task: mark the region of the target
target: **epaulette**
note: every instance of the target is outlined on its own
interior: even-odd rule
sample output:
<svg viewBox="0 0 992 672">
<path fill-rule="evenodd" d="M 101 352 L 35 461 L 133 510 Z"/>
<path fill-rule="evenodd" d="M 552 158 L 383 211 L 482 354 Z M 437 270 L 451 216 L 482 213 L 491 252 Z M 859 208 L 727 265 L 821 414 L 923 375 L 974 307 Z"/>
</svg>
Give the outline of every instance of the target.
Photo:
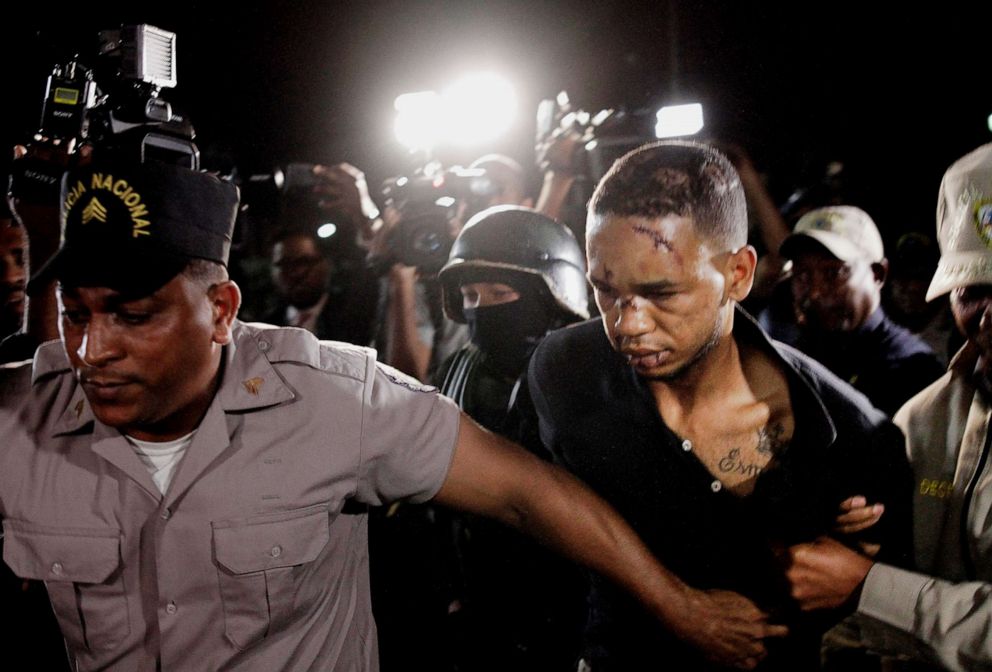
<svg viewBox="0 0 992 672">
<path fill-rule="evenodd" d="M 289 362 L 301 364 L 329 373 L 340 375 L 364 382 L 370 369 L 370 360 L 374 361 L 376 353 L 372 349 L 336 341 L 322 341 L 305 329 L 290 327 L 279 327 L 258 323 L 243 324 L 244 329 L 237 345 L 239 349 L 245 347 L 255 347 L 273 364 Z M 254 343 L 249 345 L 248 339 Z"/>
</svg>

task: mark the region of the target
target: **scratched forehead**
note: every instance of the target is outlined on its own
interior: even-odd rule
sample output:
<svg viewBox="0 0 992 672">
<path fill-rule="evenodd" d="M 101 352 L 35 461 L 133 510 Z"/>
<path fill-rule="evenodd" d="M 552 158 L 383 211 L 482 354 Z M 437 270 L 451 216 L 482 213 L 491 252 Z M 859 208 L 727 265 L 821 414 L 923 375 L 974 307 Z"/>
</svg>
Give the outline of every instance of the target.
<svg viewBox="0 0 992 672">
<path fill-rule="evenodd" d="M 679 255 L 680 251 L 699 242 L 692 219 L 675 215 L 671 215 L 660 218 L 648 218 L 636 216 L 613 216 L 601 216 L 588 230 L 587 235 L 591 255 L 600 253 L 609 255 L 614 251 L 626 253 L 636 250 L 656 253 L 660 255 Z"/>
<path fill-rule="evenodd" d="M 662 280 L 683 272 L 698 255 L 693 252 L 701 246 L 691 219 L 672 215 L 661 218 L 626 217 L 620 216 L 604 217 L 588 234 L 589 268 L 592 279 L 610 282 L 648 282 Z"/>
</svg>

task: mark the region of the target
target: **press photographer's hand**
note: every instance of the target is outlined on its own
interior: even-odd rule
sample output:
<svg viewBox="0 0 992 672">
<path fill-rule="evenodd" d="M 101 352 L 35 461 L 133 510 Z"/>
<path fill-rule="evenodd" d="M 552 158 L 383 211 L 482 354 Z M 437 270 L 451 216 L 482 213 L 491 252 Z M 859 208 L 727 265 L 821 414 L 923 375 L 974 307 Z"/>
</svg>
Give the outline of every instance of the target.
<svg viewBox="0 0 992 672">
<path fill-rule="evenodd" d="M 379 212 L 369 193 L 366 178 L 361 170 L 347 163 L 343 163 L 332 166 L 315 165 L 313 170 L 317 180 L 313 190 L 318 198 L 318 205 L 323 210 L 343 218 L 356 229 L 362 240 L 368 240 L 372 237 L 374 224 L 379 216 Z"/>
</svg>

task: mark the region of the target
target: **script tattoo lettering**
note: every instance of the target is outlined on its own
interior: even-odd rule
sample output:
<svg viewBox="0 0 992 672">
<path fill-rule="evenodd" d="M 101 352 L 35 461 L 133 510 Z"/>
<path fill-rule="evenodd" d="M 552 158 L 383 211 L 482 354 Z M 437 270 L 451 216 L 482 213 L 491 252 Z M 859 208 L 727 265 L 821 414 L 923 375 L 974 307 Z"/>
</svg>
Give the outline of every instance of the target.
<svg viewBox="0 0 992 672">
<path fill-rule="evenodd" d="M 762 469 L 760 465 L 753 463 L 746 463 L 741 459 L 740 448 L 732 448 L 727 455 L 720 459 L 717 466 L 722 473 L 738 473 L 748 477 L 755 477 L 761 473 Z"/>
<path fill-rule="evenodd" d="M 663 248 L 670 252 L 674 251 L 672 244 L 659 232 L 645 225 L 637 224 L 632 226 L 632 229 L 635 233 L 649 237 L 652 240 L 655 250 Z"/>
</svg>

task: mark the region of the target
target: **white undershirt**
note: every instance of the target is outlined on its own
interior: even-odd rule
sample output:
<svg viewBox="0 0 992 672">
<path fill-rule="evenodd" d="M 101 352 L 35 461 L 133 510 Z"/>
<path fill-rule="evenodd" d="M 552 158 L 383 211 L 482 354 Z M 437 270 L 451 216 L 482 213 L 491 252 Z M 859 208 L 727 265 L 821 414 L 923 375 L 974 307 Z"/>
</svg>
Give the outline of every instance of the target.
<svg viewBox="0 0 992 672">
<path fill-rule="evenodd" d="M 136 454 L 148 470 L 155 484 L 163 495 L 164 495 L 171 481 L 177 466 L 191 443 L 196 430 L 175 440 L 162 442 L 152 442 L 140 440 L 126 435 L 124 436 L 132 446 Z"/>
</svg>

